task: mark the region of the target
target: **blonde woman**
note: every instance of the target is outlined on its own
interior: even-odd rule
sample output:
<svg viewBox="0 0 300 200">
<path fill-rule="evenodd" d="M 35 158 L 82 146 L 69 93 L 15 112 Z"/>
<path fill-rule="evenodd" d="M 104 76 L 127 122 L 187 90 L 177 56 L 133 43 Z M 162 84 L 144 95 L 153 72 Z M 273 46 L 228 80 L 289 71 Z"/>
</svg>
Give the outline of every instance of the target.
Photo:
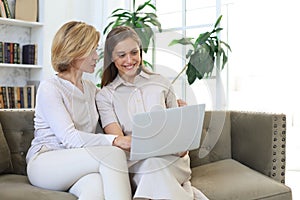
<svg viewBox="0 0 300 200">
<path fill-rule="evenodd" d="M 96 51 L 100 37 L 100 33 L 92 26 L 82 22 L 72 21 L 63 25 L 58 31 L 53 39 L 51 56 L 53 69 L 58 73 L 51 78 L 43 81 L 38 88 L 36 101 L 35 116 L 34 120 L 35 128 L 35 135 L 27 155 L 27 161 L 28 165 L 27 169 L 29 180 L 33 185 L 51 190 L 68 191 L 82 200 L 96 200 L 105 199 L 116 200 L 118 199 L 127 200 L 131 199 L 131 191 L 126 160 L 122 144 L 118 148 L 114 142 L 116 136 L 112 135 L 96 134 L 95 132 L 98 121 L 98 114 L 95 103 L 95 96 L 98 90 L 93 83 L 82 78 L 83 73 L 93 73 L 99 56 Z"/>
</svg>

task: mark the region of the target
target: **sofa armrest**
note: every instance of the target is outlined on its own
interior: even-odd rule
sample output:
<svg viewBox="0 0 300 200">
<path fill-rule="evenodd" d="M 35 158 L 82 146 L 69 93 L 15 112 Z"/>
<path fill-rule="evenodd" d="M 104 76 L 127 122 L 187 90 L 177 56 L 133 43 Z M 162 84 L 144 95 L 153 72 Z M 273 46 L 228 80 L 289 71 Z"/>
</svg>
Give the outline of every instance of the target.
<svg viewBox="0 0 300 200">
<path fill-rule="evenodd" d="M 246 165 L 251 168 L 264 174 L 279 182 L 284 183 L 285 181 L 285 174 L 286 130 L 286 116 L 283 114 L 277 114 L 253 112 L 237 112 L 231 111 L 231 132 L 232 158 Z"/>
</svg>

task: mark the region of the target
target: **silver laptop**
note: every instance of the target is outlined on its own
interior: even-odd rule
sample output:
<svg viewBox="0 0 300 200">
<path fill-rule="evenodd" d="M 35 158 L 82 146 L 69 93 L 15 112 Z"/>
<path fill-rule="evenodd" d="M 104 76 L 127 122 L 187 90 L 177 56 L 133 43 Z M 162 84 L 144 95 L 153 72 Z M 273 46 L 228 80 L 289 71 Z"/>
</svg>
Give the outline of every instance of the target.
<svg viewBox="0 0 300 200">
<path fill-rule="evenodd" d="M 137 114 L 133 116 L 132 142 L 131 145 L 130 160 L 139 160 L 151 157 L 158 156 L 168 155 L 198 148 L 200 144 L 203 123 L 205 111 L 205 104 L 198 104 L 196 105 L 192 105 L 149 112 Z"/>
</svg>

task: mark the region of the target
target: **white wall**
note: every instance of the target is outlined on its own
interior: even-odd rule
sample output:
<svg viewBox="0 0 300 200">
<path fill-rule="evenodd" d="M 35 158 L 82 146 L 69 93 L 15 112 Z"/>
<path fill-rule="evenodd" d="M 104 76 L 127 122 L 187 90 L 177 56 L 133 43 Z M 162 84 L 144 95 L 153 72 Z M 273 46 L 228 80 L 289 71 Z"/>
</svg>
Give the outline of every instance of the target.
<svg viewBox="0 0 300 200">
<path fill-rule="evenodd" d="M 43 56 L 44 69 L 40 72 L 35 75 L 40 80 L 50 77 L 55 73 L 51 65 L 51 48 L 52 40 L 57 30 L 65 23 L 69 21 L 74 20 L 83 21 L 96 27 L 101 33 L 108 22 L 108 17 L 114 9 L 120 7 L 124 8 L 129 6 L 128 0 L 124 1 L 120 1 L 94 0 L 40 0 L 40 20 L 44 25 L 43 32 L 43 47 L 44 51 Z M 85 74 L 85 78 L 89 79 L 96 83 L 100 80 L 93 74 Z M 105 37 L 101 36 L 101 41 L 103 41 Z M 97 66 L 96 71 L 99 67 L 101 66 Z"/>
<path fill-rule="evenodd" d="M 90 0 L 84 0 L 86 1 L 78 0 L 41 0 L 40 3 L 39 14 L 40 22 L 44 23 L 43 34 L 43 69 L 35 75 L 41 80 L 51 77 L 55 73 L 51 65 L 51 50 L 52 40 L 57 30 L 65 23 L 72 20 L 84 21 L 85 22 L 94 25 L 100 32 L 102 25 L 101 15 L 102 5 L 102 1 Z M 96 78 L 93 75 L 89 78 L 94 79 Z"/>
<path fill-rule="evenodd" d="M 300 43 L 298 38 L 300 31 L 297 27 L 299 16 L 297 1 L 292 0 L 280 1 L 264 0 L 266 1 L 254 0 L 250 1 L 237 1 L 232 9 L 230 21 L 231 24 L 229 28 L 230 42 L 232 46 L 232 53 L 230 59 L 230 73 L 231 87 L 230 106 L 232 109 L 245 110 L 254 110 L 274 112 L 282 112 L 299 119 L 300 115 L 299 98 L 297 94 L 298 86 L 300 84 L 299 73 L 299 49 Z"/>
</svg>

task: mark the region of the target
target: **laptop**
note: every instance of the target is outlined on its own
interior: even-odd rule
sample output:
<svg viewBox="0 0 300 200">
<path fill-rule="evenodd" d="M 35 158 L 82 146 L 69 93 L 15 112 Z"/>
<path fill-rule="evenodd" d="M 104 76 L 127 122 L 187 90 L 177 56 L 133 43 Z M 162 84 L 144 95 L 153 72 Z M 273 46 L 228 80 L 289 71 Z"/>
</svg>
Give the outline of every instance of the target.
<svg viewBox="0 0 300 200">
<path fill-rule="evenodd" d="M 196 105 L 192 105 L 181 107 L 165 109 L 137 114 L 133 116 L 132 139 L 129 160 L 140 160 L 152 157 L 174 154 L 176 153 L 199 148 L 205 112 L 205 104 L 198 104 Z"/>
</svg>

